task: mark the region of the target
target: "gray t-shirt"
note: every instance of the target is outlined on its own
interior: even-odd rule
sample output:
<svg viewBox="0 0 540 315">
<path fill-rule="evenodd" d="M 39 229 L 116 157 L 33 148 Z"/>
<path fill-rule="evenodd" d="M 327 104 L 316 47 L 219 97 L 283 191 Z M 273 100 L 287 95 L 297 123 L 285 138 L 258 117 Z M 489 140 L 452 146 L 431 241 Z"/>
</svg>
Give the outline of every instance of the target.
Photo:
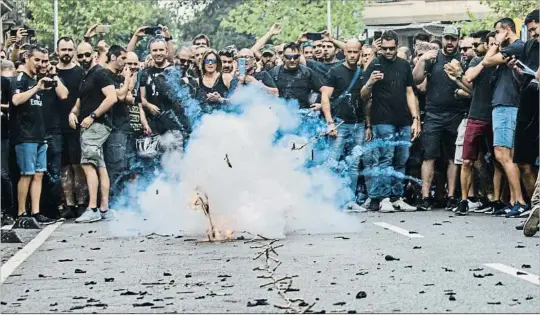
<svg viewBox="0 0 540 315">
<path fill-rule="evenodd" d="M 493 107 L 500 106 L 505 106 L 518 107 L 520 98 L 519 85 L 514 79 L 512 71 L 504 64 L 498 66 L 495 72 L 496 79 L 494 89 L 492 100 Z M 510 56 L 514 55 L 519 59 L 523 52 L 524 47 L 524 43 L 518 39 L 507 47 L 500 49 L 505 52 Z"/>
</svg>

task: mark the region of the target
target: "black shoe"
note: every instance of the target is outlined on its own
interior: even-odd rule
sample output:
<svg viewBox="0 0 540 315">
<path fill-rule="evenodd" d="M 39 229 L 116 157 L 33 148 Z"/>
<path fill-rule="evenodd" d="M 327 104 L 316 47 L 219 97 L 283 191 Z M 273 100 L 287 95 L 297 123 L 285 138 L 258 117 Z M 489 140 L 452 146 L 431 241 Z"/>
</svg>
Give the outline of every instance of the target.
<svg viewBox="0 0 540 315">
<path fill-rule="evenodd" d="M 459 200 L 457 198 L 453 197 L 448 197 L 448 199 L 446 205 L 446 210 L 451 211 L 457 208 L 459 204 Z"/>
<path fill-rule="evenodd" d="M 59 211 L 58 219 L 66 219 L 64 220 L 75 218 L 76 213 L 76 207 L 74 206 L 63 206 Z"/>
<path fill-rule="evenodd" d="M 15 221 L 12 217 L 6 214 L 3 214 L 1 220 L 1 226 L 8 225 L 13 225 Z"/>
<path fill-rule="evenodd" d="M 12 228 L 15 229 L 41 229 L 41 227 L 37 221 L 34 217 L 25 213 L 21 215 L 18 215 Z"/>
<path fill-rule="evenodd" d="M 433 209 L 444 209 L 446 207 L 447 203 L 447 199 L 445 198 L 442 199 L 433 201 L 431 205 Z"/>
<path fill-rule="evenodd" d="M 39 213 L 35 214 L 33 214 L 32 217 L 34 217 L 39 224 L 43 225 L 47 225 L 55 223 L 57 220 L 49 218 Z"/>
<path fill-rule="evenodd" d="M 464 200 L 460 201 L 457 207 L 456 214 L 459 215 L 464 216 L 462 215 L 467 215 L 469 211 L 468 200 Z"/>
<path fill-rule="evenodd" d="M 79 204 L 74 212 L 76 214 L 76 218 L 80 217 L 86 210 L 87 208 L 87 206 L 82 204 Z"/>
<path fill-rule="evenodd" d="M 432 208 L 431 202 L 430 202 L 429 198 L 422 198 L 422 200 L 418 203 L 417 208 L 420 211 L 430 211 Z"/>
<path fill-rule="evenodd" d="M 380 209 L 380 200 L 375 198 L 371 198 L 370 203 L 368 207 L 368 210 L 371 211 L 379 211 Z"/>
<path fill-rule="evenodd" d="M 517 231 L 518 230 L 522 230 L 524 229 L 525 221 L 524 221 L 515 227 Z"/>
</svg>

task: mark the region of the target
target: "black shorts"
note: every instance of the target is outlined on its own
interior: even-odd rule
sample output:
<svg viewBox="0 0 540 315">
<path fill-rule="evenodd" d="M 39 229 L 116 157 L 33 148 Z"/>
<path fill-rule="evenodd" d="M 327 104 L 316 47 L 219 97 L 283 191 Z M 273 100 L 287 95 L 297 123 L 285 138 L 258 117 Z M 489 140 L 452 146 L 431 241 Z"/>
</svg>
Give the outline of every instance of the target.
<svg viewBox="0 0 540 315">
<path fill-rule="evenodd" d="M 458 128 L 461 122 L 466 115 L 463 113 L 430 113 L 426 113 L 422 134 L 422 138 L 423 160 L 434 160 L 441 156 L 441 144 L 443 147 L 445 152 L 449 159 L 453 159 L 455 155 L 455 144 L 458 133 Z"/>
<path fill-rule="evenodd" d="M 62 145 L 62 166 L 72 165 L 76 165 L 81 164 L 81 151 L 80 134 L 80 130 L 75 130 L 71 133 L 63 134 Z"/>
<path fill-rule="evenodd" d="M 514 155 L 513 162 L 519 164 L 526 164 L 535 165 L 539 155 L 539 112 L 538 101 L 539 99 L 538 90 L 534 89 L 528 89 L 521 92 L 520 105 L 517 115 L 514 142 Z"/>
</svg>

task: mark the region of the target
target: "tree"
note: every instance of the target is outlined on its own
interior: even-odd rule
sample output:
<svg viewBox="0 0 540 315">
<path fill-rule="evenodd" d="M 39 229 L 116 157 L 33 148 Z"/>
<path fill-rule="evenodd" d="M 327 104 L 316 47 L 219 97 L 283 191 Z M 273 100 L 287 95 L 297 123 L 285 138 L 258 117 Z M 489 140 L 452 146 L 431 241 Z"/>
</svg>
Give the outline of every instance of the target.
<svg viewBox="0 0 540 315">
<path fill-rule="evenodd" d="M 524 19 L 527 14 L 538 7 L 538 0 L 481 0 L 480 2 L 489 6 L 492 11 L 492 13 L 483 18 L 478 18 L 468 11 L 470 21 L 457 23 L 461 29 L 461 33 L 467 35 L 475 31 L 482 30 L 489 30 L 493 29 L 493 24 L 499 19 L 505 17 Z M 521 26 L 517 25 L 518 29 Z"/>
<path fill-rule="evenodd" d="M 156 0 L 58 0 L 59 36 L 70 36 L 81 41 L 89 26 L 96 23 L 112 25 L 110 32 L 102 37 L 110 43 L 126 45 L 136 28 L 143 25 L 167 24 L 170 20 L 170 14 L 164 9 L 159 7 Z M 53 0 L 28 0 L 27 10 L 31 12 L 33 19 L 28 22 L 29 26 L 36 29 L 37 39 L 40 43 L 53 47 L 54 31 Z"/>
<path fill-rule="evenodd" d="M 265 34 L 271 25 L 278 22 L 283 26 L 283 31 L 275 39 L 282 42 L 296 40 L 300 34 L 307 31 L 318 32 L 326 29 L 327 1 L 319 0 L 250 0 L 233 9 L 225 20 L 221 22 L 221 27 L 229 27 L 234 29 L 239 32 L 243 32 L 253 34 L 259 37 Z M 332 26 L 339 29 L 340 37 L 348 37 L 357 36 L 361 33 L 363 26 L 361 22 L 361 16 L 364 4 L 364 1 L 346 1 L 332 0 L 331 4 L 332 22 Z M 331 30 L 334 36 L 336 32 Z"/>
<path fill-rule="evenodd" d="M 206 34 L 211 40 L 212 47 L 220 49 L 228 45 L 234 44 L 239 48 L 247 47 L 254 44 L 255 40 L 253 35 L 240 32 L 228 27 L 220 26 L 220 22 L 227 17 L 232 9 L 247 2 L 251 2 L 251 0 L 198 0 L 201 1 L 206 1 L 204 8 L 196 12 L 193 19 L 186 21 L 179 26 L 182 32 L 182 39 L 186 42 L 191 43 L 192 38 L 201 33 Z"/>
</svg>

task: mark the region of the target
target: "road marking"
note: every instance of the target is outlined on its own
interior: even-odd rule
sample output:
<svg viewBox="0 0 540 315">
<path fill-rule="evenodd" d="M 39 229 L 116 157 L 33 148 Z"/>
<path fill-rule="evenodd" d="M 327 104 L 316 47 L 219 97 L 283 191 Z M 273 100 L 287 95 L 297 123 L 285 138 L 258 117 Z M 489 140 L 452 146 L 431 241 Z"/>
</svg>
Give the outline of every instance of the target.
<svg viewBox="0 0 540 315">
<path fill-rule="evenodd" d="M 540 281 L 539 276 L 530 273 L 522 270 L 516 269 L 512 267 L 503 264 L 497 263 L 489 263 L 487 264 L 483 264 L 486 266 L 507 274 L 508 274 L 521 279 L 532 283 L 538 285 L 540 285 Z M 517 272 L 526 273 L 523 275 L 518 275 Z"/>
<path fill-rule="evenodd" d="M 8 230 L 12 229 L 13 225 L 13 224 L 11 225 L 6 225 L 1 227 L 1 230 Z"/>
<path fill-rule="evenodd" d="M 43 244 L 46 240 L 63 222 L 58 222 L 44 228 L 37 236 L 1 266 L 0 275 L 0 283 L 2 283 L 14 272 L 16 268 L 20 265 L 37 249 Z"/>
<path fill-rule="evenodd" d="M 374 222 L 373 224 L 403 235 L 412 238 L 424 238 L 424 236 L 416 233 L 410 233 L 410 231 L 404 229 L 387 223 L 385 222 Z"/>
</svg>

